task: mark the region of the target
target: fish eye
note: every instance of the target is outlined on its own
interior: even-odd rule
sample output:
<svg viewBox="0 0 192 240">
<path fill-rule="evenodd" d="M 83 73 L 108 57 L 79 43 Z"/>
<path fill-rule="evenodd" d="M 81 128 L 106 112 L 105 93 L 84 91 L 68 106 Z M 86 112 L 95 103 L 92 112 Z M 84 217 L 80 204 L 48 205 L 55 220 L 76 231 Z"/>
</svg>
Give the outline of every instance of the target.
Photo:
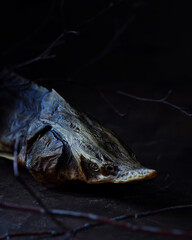
<svg viewBox="0 0 192 240">
<path fill-rule="evenodd" d="M 90 163 L 89 166 L 91 170 L 95 171 L 99 171 L 99 167 L 98 166 L 96 163 Z"/>
</svg>

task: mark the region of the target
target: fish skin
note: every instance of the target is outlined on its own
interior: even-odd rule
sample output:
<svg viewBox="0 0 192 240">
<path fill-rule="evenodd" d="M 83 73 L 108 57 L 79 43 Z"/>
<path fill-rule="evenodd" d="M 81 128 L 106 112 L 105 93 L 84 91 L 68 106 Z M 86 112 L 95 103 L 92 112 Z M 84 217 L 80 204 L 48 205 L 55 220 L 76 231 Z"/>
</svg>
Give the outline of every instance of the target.
<svg viewBox="0 0 192 240">
<path fill-rule="evenodd" d="M 18 161 L 21 165 L 27 168 L 35 179 L 50 185 L 59 185 L 70 180 L 80 180 L 92 184 L 109 182 L 116 183 L 123 183 L 148 179 L 155 177 L 156 171 L 142 166 L 136 159 L 134 152 L 118 137 L 113 132 L 102 125 L 91 116 L 74 108 L 52 88 L 51 92 L 47 89 L 20 77 L 12 73 L 0 89 L 0 113 L 3 117 L 0 121 L 0 152 L 13 153 L 15 139 L 20 138 L 19 144 Z"/>
</svg>

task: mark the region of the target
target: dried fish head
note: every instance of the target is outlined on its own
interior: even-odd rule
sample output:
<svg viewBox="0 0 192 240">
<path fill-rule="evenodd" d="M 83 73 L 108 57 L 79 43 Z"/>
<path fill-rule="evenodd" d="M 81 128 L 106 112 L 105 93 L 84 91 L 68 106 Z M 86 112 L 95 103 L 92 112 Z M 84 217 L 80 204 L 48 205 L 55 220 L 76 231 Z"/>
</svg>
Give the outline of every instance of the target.
<svg viewBox="0 0 192 240">
<path fill-rule="evenodd" d="M 116 136 L 111 131 L 104 127 L 99 123 L 85 114 L 83 114 L 77 124 L 76 121 L 76 127 L 78 124 L 78 132 L 75 137 L 76 141 L 72 143 L 71 150 L 76 161 L 79 167 L 79 172 L 81 176 L 81 179 L 89 183 L 102 183 L 107 182 L 118 183 L 122 183 L 147 179 L 155 177 L 157 171 L 150 169 L 148 169 L 142 166 L 136 159 L 136 157 L 133 151 Z"/>
<path fill-rule="evenodd" d="M 44 118 L 43 121 L 49 123 L 67 145 L 70 149 L 71 155 L 70 161 L 65 158 L 60 157 L 63 162 L 63 167 L 58 175 L 59 181 L 75 179 L 84 181 L 93 184 L 109 182 L 116 183 L 122 183 L 147 179 L 155 177 L 157 171 L 143 167 L 136 159 L 134 152 L 111 131 L 102 125 L 92 117 L 84 113 L 78 111 L 69 105 L 64 99 L 59 96 L 56 92 L 52 92 L 52 101 L 54 98 L 55 109 L 53 114 L 44 114 L 41 116 L 53 116 L 48 121 L 48 117 Z M 54 114 L 55 116 L 58 119 L 54 119 Z M 63 103 L 61 105 L 61 98 Z"/>
</svg>

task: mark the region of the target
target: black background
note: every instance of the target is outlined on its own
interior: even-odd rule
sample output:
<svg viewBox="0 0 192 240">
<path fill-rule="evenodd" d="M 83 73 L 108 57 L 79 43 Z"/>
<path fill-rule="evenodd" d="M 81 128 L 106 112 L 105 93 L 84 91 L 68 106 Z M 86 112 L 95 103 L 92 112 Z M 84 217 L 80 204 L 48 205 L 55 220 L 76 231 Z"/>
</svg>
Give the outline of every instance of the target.
<svg viewBox="0 0 192 240">
<path fill-rule="evenodd" d="M 191 78 L 191 19 L 190 6 L 185 3 L 181 4 L 180 1 L 96 1 L 78 1 L 74 0 L 70 1 L 12 1 L 11 0 L 1 2 L 1 56 L 1 67 L 14 65 L 20 63 L 38 56 L 64 31 L 65 36 L 56 45 L 50 53 L 56 54 L 56 59 L 28 66 L 28 68 L 23 70 L 36 70 L 36 73 L 32 71 L 35 78 L 43 76 L 56 77 L 60 77 L 65 80 L 70 79 L 74 81 L 93 82 L 113 81 L 129 82 L 129 84 L 134 81 L 138 82 L 166 84 L 190 82 Z M 69 33 L 69 31 L 77 31 L 78 34 Z"/>
<path fill-rule="evenodd" d="M 132 212 L 138 212 L 183 204 L 190 204 L 192 200 L 192 185 L 191 144 L 192 122 L 191 117 L 172 107 L 161 103 L 139 101 L 117 94 L 118 89 L 141 97 L 156 99 L 164 97 L 170 89 L 174 90 L 167 100 L 192 114 L 191 81 L 192 36 L 191 21 L 191 10 L 188 2 L 176 1 L 104 1 L 100 0 L 92 1 L 51 1 L 47 0 L 19 1 L 1 1 L 0 8 L 1 21 L 0 30 L 0 62 L 1 76 L 12 70 L 50 89 L 54 88 L 65 98 L 81 109 L 89 112 L 123 138 L 136 152 L 139 160 L 143 165 L 156 169 L 158 173 L 157 179 L 142 182 L 119 185 L 108 184 L 90 186 L 82 183 L 68 183 L 60 188 L 50 188 L 35 181 L 24 169 L 19 170 L 26 181 L 49 207 L 90 212 L 110 217 Z M 55 228 L 47 217 L 42 217 L 29 213 L 17 213 L 3 209 L 0 215 L 0 233 L 10 232 L 35 231 Z M 2 201 L 39 206 L 13 177 L 11 162 L 0 158 L 0 196 Z M 148 225 L 163 228 L 173 228 L 191 231 L 191 209 L 174 211 L 134 221 L 137 225 Z M 79 239 L 155 239 L 176 239 L 170 237 L 153 235 L 145 233 L 134 233 L 107 227 L 100 227 L 78 234 Z M 40 56 L 63 32 L 64 36 L 47 52 L 48 56 L 55 55 L 53 59 L 42 59 L 31 64 L 26 63 Z M 71 227 L 78 226 L 82 221 L 65 219 L 64 224 Z M 118 115 L 117 110 L 127 114 L 123 117 Z M 22 63 L 22 67 L 17 66 Z"/>
</svg>

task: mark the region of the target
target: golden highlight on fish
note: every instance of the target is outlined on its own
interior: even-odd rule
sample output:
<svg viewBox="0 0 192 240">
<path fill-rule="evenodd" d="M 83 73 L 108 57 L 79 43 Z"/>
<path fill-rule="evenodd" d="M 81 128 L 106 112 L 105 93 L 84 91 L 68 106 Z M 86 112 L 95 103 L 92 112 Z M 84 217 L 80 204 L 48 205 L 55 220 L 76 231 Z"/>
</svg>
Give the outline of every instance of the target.
<svg viewBox="0 0 192 240">
<path fill-rule="evenodd" d="M 156 171 L 142 166 L 136 159 L 134 152 L 111 131 L 103 126 L 92 117 L 85 113 L 77 111 L 54 90 L 49 90 L 34 83 L 32 83 L 12 73 L 0 89 L 0 112 L 1 116 L 0 123 L 0 156 L 11 158 L 10 154 L 13 154 L 15 140 L 19 137 L 18 163 L 27 168 L 35 179 L 50 185 L 58 185 L 70 180 L 80 180 L 92 184 L 109 182 L 116 183 L 124 183 L 134 181 L 147 179 L 155 177 Z"/>
</svg>

